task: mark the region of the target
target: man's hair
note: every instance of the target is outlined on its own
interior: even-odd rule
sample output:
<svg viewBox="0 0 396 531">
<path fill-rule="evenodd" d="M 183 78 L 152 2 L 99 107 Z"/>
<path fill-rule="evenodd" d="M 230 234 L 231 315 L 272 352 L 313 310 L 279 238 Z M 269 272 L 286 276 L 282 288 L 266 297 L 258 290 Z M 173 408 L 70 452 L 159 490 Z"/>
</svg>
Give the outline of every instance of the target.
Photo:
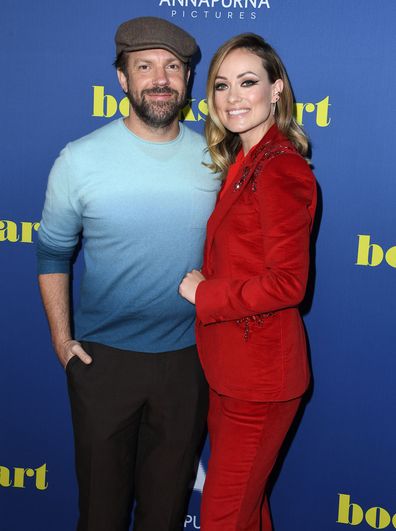
<svg viewBox="0 0 396 531">
<path fill-rule="evenodd" d="M 127 77 L 128 56 L 128 54 L 124 52 L 120 52 L 122 53 L 118 54 L 114 62 L 113 61 L 113 66 L 118 70 L 119 70 Z"/>
</svg>

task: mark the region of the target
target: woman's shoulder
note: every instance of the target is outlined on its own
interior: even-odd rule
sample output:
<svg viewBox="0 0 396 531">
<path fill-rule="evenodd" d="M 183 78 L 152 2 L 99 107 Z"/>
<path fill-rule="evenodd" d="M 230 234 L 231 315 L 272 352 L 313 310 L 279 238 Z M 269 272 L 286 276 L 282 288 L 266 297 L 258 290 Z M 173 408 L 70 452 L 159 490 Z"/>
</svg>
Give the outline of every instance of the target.
<svg viewBox="0 0 396 531">
<path fill-rule="evenodd" d="M 258 144 L 253 149 L 250 156 L 247 157 L 248 162 L 262 166 L 267 163 L 282 156 L 282 158 L 286 157 L 289 163 L 293 163 L 294 159 L 300 159 L 305 160 L 299 153 L 293 143 L 281 133 L 275 123 Z"/>
<path fill-rule="evenodd" d="M 307 159 L 304 158 L 294 147 L 288 150 L 284 149 L 285 150 L 280 149 L 276 150 L 272 157 L 268 159 L 268 167 L 273 171 L 278 171 L 284 173 L 295 172 L 305 174 L 313 175 L 310 165 Z"/>
<path fill-rule="evenodd" d="M 255 177 L 257 191 L 263 191 L 267 197 L 273 193 L 283 191 L 287 196 L 291 193 L 297 196 L 303 196 L 310 197 L 315 194 L 316 182 L 314 175 L 309 164 L 296 150 L 280 153 L 267 160 L 266 164 L 258 165 Z"/>
</svg>

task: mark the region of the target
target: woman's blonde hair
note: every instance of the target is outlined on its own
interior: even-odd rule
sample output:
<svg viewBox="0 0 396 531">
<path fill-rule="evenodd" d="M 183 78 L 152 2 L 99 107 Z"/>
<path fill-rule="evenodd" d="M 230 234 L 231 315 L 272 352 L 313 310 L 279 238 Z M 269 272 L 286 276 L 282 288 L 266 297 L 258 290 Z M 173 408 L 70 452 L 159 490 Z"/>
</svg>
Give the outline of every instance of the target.
<svg viewBox="0 0 396 531">
<path fill-rule="evenodd" d="M 307 137 L 297 122 L 293 114 L 294 108 L 294 99 L 292 89 L 285 68 L 275 50 L 258 35 L 251 33 L 245 33 L 234 37 L 224 43 L 216 52 L 211 62 L 208 75 L 207 88 L 208 115 L 205 126 L 205 132 L 208 148 L 212 161 L 208 166 L 213 172 L 221 173 L 224 178 L 229 166 L 234 162 L 241 143 L 238 134 L 230 132 L 222 124 L 217 113 L 214 101 L 215 97 L 215 82 L 221 65 L 228 54 L 233 50 L 243 48 L 256 55 L 262 59 L 264 68 L 268 75 L 269 81 L 272 85 L 278 79 L 283 80 L 283 90 L 279 95 L 275 111 L 275 121 L 282 134 L 291 141 L 299 153 L 304 156 L 308 154 L 309 145 Z"/>
</svg>

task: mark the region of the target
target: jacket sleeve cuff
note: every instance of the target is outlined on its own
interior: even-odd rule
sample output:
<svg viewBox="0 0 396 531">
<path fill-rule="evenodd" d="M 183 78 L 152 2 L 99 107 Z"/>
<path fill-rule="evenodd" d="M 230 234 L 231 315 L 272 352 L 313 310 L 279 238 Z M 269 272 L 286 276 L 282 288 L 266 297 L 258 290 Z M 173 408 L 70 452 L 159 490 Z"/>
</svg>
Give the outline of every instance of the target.
<svg viewBox="0 0 396 531">
<path fill-rule="evenodd" d="M 227 288 L 222 284 L 228 281 L 216 280 L 206 280 L 199 283 L 196 293 L 196 298 L 195 302 L 196 306 L 196 313 L 198 318 L 204 325 L 213 323 L 224 320 L 229 320 L 226 316 L 222 316 L 219 308 L 219 304 L 224 297 L 224 294 Z"/>
</svg>

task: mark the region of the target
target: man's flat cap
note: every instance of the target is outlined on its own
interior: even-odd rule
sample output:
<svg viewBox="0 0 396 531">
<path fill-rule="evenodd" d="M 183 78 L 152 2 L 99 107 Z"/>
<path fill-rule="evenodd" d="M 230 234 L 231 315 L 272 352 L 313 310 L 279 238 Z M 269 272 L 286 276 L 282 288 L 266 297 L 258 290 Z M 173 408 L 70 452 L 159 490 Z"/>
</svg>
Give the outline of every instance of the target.
<svg viewBox="0 0 396 531">
<path fill-rule="evenodd" d="M 188 62 L 198 49 L 195 39 L 188 33 L 174 24 L 166 20 L 155 17 L 139 17 L 125 22 L 120 25 L 115 35 L 116 51 L 117 56 L 122 52 L 127 52 L 160 48 L 165 49 L 171 52 L 183 62 Z"/>
</svg>

